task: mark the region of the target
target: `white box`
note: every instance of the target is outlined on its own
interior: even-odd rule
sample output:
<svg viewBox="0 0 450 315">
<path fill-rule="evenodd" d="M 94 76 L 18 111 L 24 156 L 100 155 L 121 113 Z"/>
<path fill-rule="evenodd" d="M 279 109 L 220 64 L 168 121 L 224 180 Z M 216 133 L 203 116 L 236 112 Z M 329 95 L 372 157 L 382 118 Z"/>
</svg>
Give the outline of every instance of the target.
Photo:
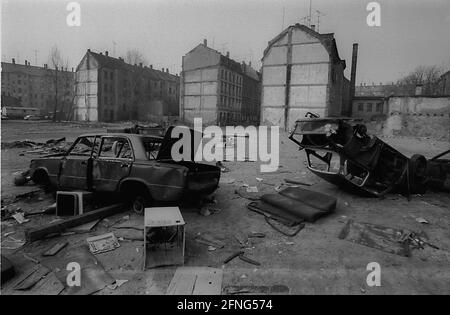
<svg viewBox="0 0 450 315">
<path fill-rule="evenodd" d="M 184 265 L 185 245 L 185 222 L 178 207 L 154 207 L 145 209 L 144 222 L 144 256 L 143 269 L 161 266 L 176 265 Z"/>
</svg>

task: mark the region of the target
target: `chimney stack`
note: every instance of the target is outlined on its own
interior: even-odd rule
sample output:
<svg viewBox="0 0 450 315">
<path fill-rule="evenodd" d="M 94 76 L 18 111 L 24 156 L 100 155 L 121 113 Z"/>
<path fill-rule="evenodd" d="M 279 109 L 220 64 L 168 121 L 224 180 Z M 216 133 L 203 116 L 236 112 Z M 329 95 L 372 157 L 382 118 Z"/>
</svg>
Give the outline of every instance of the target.
<svg viewBox="0 0 450 315">
<path fill-rule="evenodd" d="M 153 65 L 150 65 L 150 69 L 153 69 Z"/>
<path fill-rule="evenodd" d="M 203 41 L 203 45 L 206 46 L 207 46 L 207 39 L 204 39 Z"/>
<path fill-rule="evenodd" d="M 169 73 L 169 69 L 167 67 L 166 69 L 166 73 Z"/>
<path fill-rule="evenodd" d="M 352 113 L 352 106 L 353 100 L 355 96 L 355 91 L 356 73 L 357 63 L 358 47 L 358 43 L 354 43 L 353 45 L 352 58 L 351 74 L 350 85 L 350 94 L 349 99 L 350 103 L 348 108 L 350 112 L 348 113 L 351 117 Z"/>
<path fill-rule="evenodd" d="M 109 56 L 109 52 L 107 51 L 105 51 L 105 56 Z"/>
<path fill-rule="evenodd" d="M 139 65 L 142 69 L 143 66 L 143 63 L 141 63 L 143 62 L 139 63 Z"/>
<path fill-rule="evenodd" d="M 12 64 L 15 64 L 15 60 L 16 59 L 12 58 Z"/>
<path fill-rule="evenodd" d="M 227 53 L 226 51 L 226 57 L 229 58 L 230 56 L 229 50 Z"/>
<path fill-rule="evenodd" d="M 315 25 L 311 25 L 310 28 L 311 29 L 314 31 L 315 31 Z"/>
</svg>

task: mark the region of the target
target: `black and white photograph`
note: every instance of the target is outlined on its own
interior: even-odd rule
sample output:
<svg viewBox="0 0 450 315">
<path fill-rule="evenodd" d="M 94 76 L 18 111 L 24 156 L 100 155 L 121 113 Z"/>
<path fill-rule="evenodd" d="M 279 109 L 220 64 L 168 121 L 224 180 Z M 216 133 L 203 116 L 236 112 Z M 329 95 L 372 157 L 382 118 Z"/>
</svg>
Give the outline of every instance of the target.
<svg viewBox="0 0 450 315">
<path fill-rule="evenodd" d="M 1 229 L 1 295 L 133 295 L 163 296 L 166 311 L 275 311 L 298 306 L 298 295 L 450 295 L 450 0 L 1 0 Z"/>
</svg>

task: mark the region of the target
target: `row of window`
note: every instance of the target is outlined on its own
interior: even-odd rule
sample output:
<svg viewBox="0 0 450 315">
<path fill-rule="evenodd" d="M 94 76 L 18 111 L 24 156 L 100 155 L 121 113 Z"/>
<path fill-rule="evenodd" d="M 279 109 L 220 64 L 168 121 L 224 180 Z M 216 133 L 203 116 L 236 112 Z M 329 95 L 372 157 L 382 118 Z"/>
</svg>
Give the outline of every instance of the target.
<svg viewBox="0 0 450 315">
<path fill-rule="evenodd" d="M 242 104 L 240 99 L 224 96 L 222 95 L 220 98 L 219 108 L 220 107 L 225 108 L 236 109 L 240 108 L 241 104 Z"/>
<path fill-rule="evenodd" d="M 218 114 L 218 123 L 220 126 L 233 125 L 238 124 L 244 122 L 255 122 L 259 120 L 257 115 L 247 115 L 239 113 L 235 113 L 225 112 L 220 111 Z"/>
<path fill-rule="evenodd" d="M 242 76 L 239 75 L 231 71 L 225 69 L 221 69 L 220 72 L 220 78 L 223 80 L 225 80 L 235 84 L 242 84 Z"/>
<path fill-rule="evenodd" d="M 383 111 L 383 103 L 381 102 L 377 103 L 366 103 L 366 110 L 364 110 L 364 103 L 358 103 L 358 107 L 357 108 L 359 112 L 363 112 L 365 111 L 371 113 L 369 112 L 373 112 L 373 105 L 375 105 L 375 112 L 380 113 L 384 112 Z"/>
<path fill-rule="evenodd" d="M 106 92 L 112 92 L 114 91 L 113 84 L 108 84 L 106 81 L 103 86 L 103 91 Z M 123 91 L 123 95 L 125 96 L 129 94 L 126 90 L 127 87 L 129 87 L 129 81 L 127 80 L 123 80 L 123 87 L 124 85 Z M 157 89 L 159 84 L 160 89 L 162 89 L 165 85 L 163 81 L 153 81 L 154 88 Z M 171 86 L 169 86 L 168 91 L 168 95 L 172 95 L 176 93 L 176 89 Z M 150 79 L 147 83 L 147 93 L 152 93 L 150 92 L 151 88 L 151 82 Z M 135 94 L 139 94 L 139 90 L 136 86 L 135 90 Z M 159 92 L 162 93 L 162 90 Z"/>
<path fill-rule="evenodd" d="M 223 80 L 221 83 L 221 94 L 225 94 L 227 95 L 236 97 L 241 96 L 242 90 L 243 89 L 239 86 L 238 86 L 224 82 Z"/>
</svg>

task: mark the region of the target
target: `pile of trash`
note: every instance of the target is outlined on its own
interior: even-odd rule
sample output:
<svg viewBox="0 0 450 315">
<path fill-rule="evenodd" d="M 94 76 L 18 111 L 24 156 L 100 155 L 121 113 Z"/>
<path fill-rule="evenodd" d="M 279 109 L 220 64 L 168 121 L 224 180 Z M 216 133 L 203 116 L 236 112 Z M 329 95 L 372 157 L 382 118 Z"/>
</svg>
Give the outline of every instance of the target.
<svg viewBox="0 0 450 315">
<path fill-rule="evenodd" d="M 65 137 L 61 138 L 47 140 L 45 143 L 32 141 L 30 140 L 25 140 L 15 141 L 7 143 L 1 142 L 1 149 L 9 149 L 18 148 L 29 149 L 22 152 L 22 153 L 43 155 L 63 153 L 67 151 L 70 147 L 72 143 L 71 142 L 67 142 Z"/>
</svg>

